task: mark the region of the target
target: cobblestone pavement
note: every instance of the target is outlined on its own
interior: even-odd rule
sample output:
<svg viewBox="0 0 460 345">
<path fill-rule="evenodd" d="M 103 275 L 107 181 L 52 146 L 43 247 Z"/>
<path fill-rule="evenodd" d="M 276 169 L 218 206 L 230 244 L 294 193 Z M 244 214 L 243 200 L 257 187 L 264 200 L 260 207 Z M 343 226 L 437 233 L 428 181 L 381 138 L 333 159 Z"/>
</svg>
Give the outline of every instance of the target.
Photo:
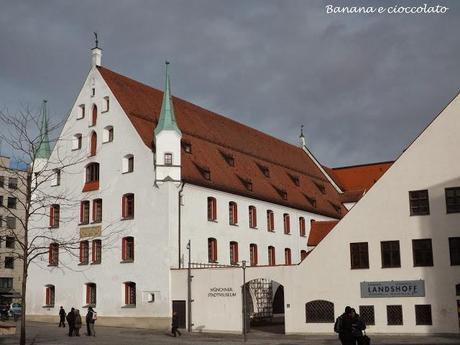
<svg viewBox="0 0 460 345">
<path fill-rule="evenodd" d="M 243 344 L 242 335 L 198 333 L 189 334 L 184 331 L 181 337 L 175 338 L 163 332 L 137 329 L 106 327 L 96 327 L 97 337 L 68 337 L 63 329 L 51 324 L 30 322 L 28 329 L 28 345 L 66 345 L 83 344 L 112 345 L 154 345 L 185 344 L 201 344 L 206 345 L 213 344 L 226 345 Z M 335 335 L 287 335 L 271 333 L 266 330 L 253 330 L 247 337 L 246 344 L 251 345 L 259 344 L 266 345 L 331 345 L 340 344 Z M 413 336 L 370 334 L 372 345 L 435 345 L 445 345 L 460 344 L 460 335 Z M 18 336 L 0 336 L 0 345 L 18 345 Z"/>
</svg>

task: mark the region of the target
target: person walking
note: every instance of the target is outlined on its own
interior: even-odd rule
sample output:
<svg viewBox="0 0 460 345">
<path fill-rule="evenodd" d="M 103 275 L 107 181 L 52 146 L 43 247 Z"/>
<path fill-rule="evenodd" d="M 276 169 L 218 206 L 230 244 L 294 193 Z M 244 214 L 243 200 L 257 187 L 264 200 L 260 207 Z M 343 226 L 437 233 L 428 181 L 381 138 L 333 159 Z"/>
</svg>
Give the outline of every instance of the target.
<svg viewBox="0 0 460 345">
<path fill-rule="evenodd" d="M 337 318 L 334 326 L 334 330 L 339 336 L 342 345 L 355 345 L 355 340 L 352 334 L 352 308 L 348 306 L 345 309 L 344 313 Z"/>
<path fill-rule="evenodd" d="M 95 325 L 95 321 L 97 318 L 97 314 L 92 307 L 88 307 L 88 312 L 86 315 L 87 336 L 95 336 L 95 331 L 94 327 Z"/>
<path fill-rule="evenodd" d="M 75 309 L 72 307 L 70 312 L 67 315 L 67 320 L 69 328 L 69 332 L 68 334 L 69 336 L 73 336 L 75 323 Z"/>
<path fill-rule="evenodd" d="M 363 340 L 363 332 L 366 328 L 366 326 L 364 322 L 352 307 L 351 313 L 352 323 L 352 333 L 354 340 L 353 344 L 362 345 L 364 345 Z"/>
<path fill-rule="evenodd" d="M 66 313 L 63 307 L 64 306 L 60 306 L 59 315 L 60 319 L 59 326 L 57 327 L 61 327 L 61 324 L 65 329 L 65 325 Z"/>
<path fill-rule="evenodd" d="M 80 336 L 79 332 L 81 327 L 82 327 L 82 319 L 80 313 L 78 309 L 76 309 L 75 312 L 75 322 L 74 324 L 75 336 Z"/>
<path fill-rule="evenodd" d="M 171 332 L 174 337 L 176 337 L 178 333 L 179 335 L 180 336 L 181 336 L 181 332 L 178 329 L 179 325 L 178 323 L 178 319 L 177 312 L 173 312 L 172 319 L 172 323 Z"/>
</svg>

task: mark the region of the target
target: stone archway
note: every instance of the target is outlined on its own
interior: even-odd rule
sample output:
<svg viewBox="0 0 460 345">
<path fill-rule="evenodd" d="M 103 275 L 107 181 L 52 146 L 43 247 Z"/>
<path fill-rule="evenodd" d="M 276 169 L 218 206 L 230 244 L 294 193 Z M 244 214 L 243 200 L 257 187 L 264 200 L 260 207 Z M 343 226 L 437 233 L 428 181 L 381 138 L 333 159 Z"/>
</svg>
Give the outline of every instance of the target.
<svg viewBox="0 0 460 345">
<path fill-rule="evenodd" d="M 247 330 L 254 330 L 272 333 L 280 333 L 284 334 L 284 287 L 277 282 L 267 278 L 257 278 L 246 283 L 246 309 L 247 320 L 246 324 Z"/>
</svg>

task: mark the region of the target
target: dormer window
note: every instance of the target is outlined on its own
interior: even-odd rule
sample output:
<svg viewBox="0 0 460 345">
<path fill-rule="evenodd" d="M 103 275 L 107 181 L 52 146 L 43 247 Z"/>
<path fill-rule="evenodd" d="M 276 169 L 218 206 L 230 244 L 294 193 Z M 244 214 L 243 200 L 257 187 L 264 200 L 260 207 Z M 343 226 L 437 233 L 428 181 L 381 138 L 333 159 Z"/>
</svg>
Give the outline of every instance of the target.
<svg viewBox="0 0 460 345">
<path fill-rule="evenodd" d="M 313 197 L 307 196 L 309 195 L 304 194 L 305 197 L 309 203 L 312 207 L 316 207 L 316 199 Z"/>
<path fill-rule="evenodd" d="M 104 96 L 103 103 L 103 111 L 101 112 L 108 112 L 109 110 L 109 105 L 110 105 L 109 101 L 109 97 L 107 95 L 105 98 Z"/>
<path fill-rule="evenodd" d="M 165 153 L 164 156 L 164 165 L 168 166 L 172 166 L 173 164 L 173 157 L 172 153 Z"/>
<path fill-rule="evenodd" d="M 198 164 L 194 162 L 194 164 L 200 173 L 203 177 L 203 178 L 207 180 L 211 180 L 211 176 L 210 169 L 208 167 L 199 165 Z"/>
<path fill-rule="evenodd" d="M 243 178 L 239 176 L 238 177 L 242 183 L 248 191 L 252 191 L 253 189 L 253 184 L 251 179 L 247 178 Z"/>
<path fill-rule="evenodd" d="M 300 181 L 299 176 L 293 175 L 289 173 L 288 174 L 289 176 L 293 182 L 296 186 L 300 186 Z"/>
<path fill-rule="evenodd" d="M 219 151 L 226 162 L 229 166 L 233 167 L 235 166 L 235 162 L 234 157 L 232 154 L 226 153 L 224 152 L 219 150 Z"/>
<path fill-rule="evenodd" d="M 284 191 L 284 189 L 273 186 L 283 200 L 287 200 L 287 193 L 285 189 Z"/>
<path fill-rule="evenodd" d="M 270 172 L 268 167 L 257 163 L 258 166 L 264 176 L 268 178 L 269 176 L 270 178 Z"/>
<path fill-rule="evenodd" d="M 322 194 L 325 194 L 325 188 L 324 184 L 316 182 L 314 182 L 315 185 Z"/>
<path fill-rule="evenodd" d="M 338 205 L 330 201 L 329 202 L 333 208 L 334 208 L 336 212 L 340 214 L 341 212 L 341 207 Z"/>
<path fill-rule="evenodd" d="M 183 149 L 186 153 L 192 153 L 192 146 L 190 142 L 186 141 L 182 141 L 182 145 Z"/>
<path fill-rule="evenodd" d="M 85 106 L 86 105 L 82 104 L 78 106 L 78 112 L 77 119 L 83 119 L 85 116 Z"/>
</svg>

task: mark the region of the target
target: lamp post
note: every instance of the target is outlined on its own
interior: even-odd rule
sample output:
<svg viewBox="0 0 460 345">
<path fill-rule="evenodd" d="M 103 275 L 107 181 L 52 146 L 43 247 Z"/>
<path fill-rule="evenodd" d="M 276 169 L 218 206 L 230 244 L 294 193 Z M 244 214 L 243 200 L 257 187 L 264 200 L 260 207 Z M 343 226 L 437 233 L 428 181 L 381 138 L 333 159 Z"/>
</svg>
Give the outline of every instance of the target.
<svg viewBox="0 0 460 345">
<path fill-rule="evenodd" d="M 244 260 L 242 261 L 243 277 L 243 322 L 243 329 L 242 327 L 243 333 L 243 341 L 246 342 L 246 335 L 247 331 L 246 326 L 246 301 L 246 286 L 245 288 L 246 280 L 245 272 L 246 268 L 246 261 Z"/>
</svg>

